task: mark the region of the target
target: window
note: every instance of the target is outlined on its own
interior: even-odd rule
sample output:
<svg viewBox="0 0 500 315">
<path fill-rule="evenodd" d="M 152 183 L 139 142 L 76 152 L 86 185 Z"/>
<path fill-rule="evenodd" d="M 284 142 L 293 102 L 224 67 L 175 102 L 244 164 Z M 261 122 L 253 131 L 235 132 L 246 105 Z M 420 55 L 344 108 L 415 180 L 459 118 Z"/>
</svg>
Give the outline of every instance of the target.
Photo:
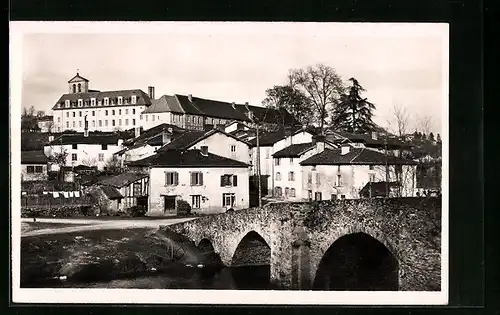
<svg viewBox="0 0 500 315">
<path fill-rule="evenodd" d="M 171 211 L 171 210 L 175 210 L 176 206 L 176 196 L 164 196 L 164 212 Z"/>
<path fill-rule="evenodd" d="M 265 158 L 268 159 L 270 155 L 270 149 L 269 148 L 265 148 Z"/>
<path fill-rule="evenodd" d="M 308 184 L 312 184 L 312 173 L 308 173 L 308 178 L 307 182 Z"/>
<path fill-rule="evenodd" d="M 79 111 L 79 116 L 82 117 L 82 111 Z"/>
<path fill-rule="evenodd" d="M 152 121 L 155 121 L 155 117 L 156 116 L 152 115 Z"/>
<path fill-rule="evenodd" d="M 132 125 L 136 126 L 135 125 L 136 123 L 135 119 L 132 119 Z"/>
<path fill-rule="evenodd" d="M 128 112 L 128 109 L 125 109 L 125 113 L 127 116 Z"/>
<path fill-rule="evenodd" d="M 109 105 L 109 99 L 110 98 L 106 97 L 104 99 L 104 105 L 107 105 L 105 106 Z"/>
<path fill-rule="evenodd" d="M 74 84 L 73 83 L 72 88 L 73 93 L 76 93 L 76 84 Z"/>
<path fill-rule="evenodd" d="M 137 98 L 137 96 L 136 95 L 132 95 L 131 100 L 131 102 L 132 104 L 136 104 Z"/>
<path fill-rule="evenodd" d="M 281 174 L 282 173 L 278 172 L 276 174 L 276 180 L 279 181 L 281 180 Z"/>
<path fill-rule="evenodd" d="M 82 84 L 78 83 L 78 91 L 80 94 L 81 90 L 81 85 Z"/>
<path fill-rule="evenodd" d="M 98 161 L 102 161 L 100 162 L 104 161 L 104 153 L 98 153 Z"/>
<path fill-rule="evenodd" d="M 108 144 L 101 144 L 101 149 L 103 150 L 107 150 L 108 148 Z"/>
<path fill-rule="evenodd" d="M 112 120 L 112 126 L 115 126 L 115 120 Z"/>
<path fill-rule="evenodd" d="M 112 115 L 115 115 L 115 110 L 112 110 Z"/>
<path fill-rule="evenodd" d="M 222 187 L 231 186 L 236 187 L 237 185 L 237 175 L 233 175 L 223 174 L 225 175 L 221 175 L 220 182 L 220 186 Z"/>
<path fill-rule="evenodd" d="M 345 199 L 347 197 L 345 195 L 341 195 L 341 199 Z"/>
<path fill-rule="evenodd" d="M 202 186 L 203 184 L 203 173 L 201 172 L 191 172 L 190 175 L 190 185 L 193 186 Z"/>
<path fill-rule="evenodd" d="M 65 105 L 68 109 L 70 106 L 70 101 L 68 100 L 65 101 Z"/>
<path fill-rule="evenodd" d="M 294 161 L 294 159 L 295 158 L 291 157 L 289 159 L 290 164 L 292 165 Z"/>
<path fill-rule="evenodd" d="M 92 111 L 92 116 L 95 116 L 95 111 Z"/>
<path fill-rule="evenodd" d="M 337 172 L 340 172 L 341 171 L 341 167 L 339 164 L 337 167 Z"/>
<path fill-rule="evenodd" d="M 75 144 L 72 144 L 72 149 L 77 149 L 77 146 L 79 145 Z"/>
<path fill-rule="evenodd" d="M 69 118 L 69 112 L 66 112 L 66 117 Z"/>
<path fill-rule="evenodd" d="M 135 114 L 135 109 L 132 109 L 132 114 Z"/>
<path fill-rule="evenodd" d="M 42 173 L 43 171 L 43 166 L 35 166 L 35 173 Z"/>
<path fill-rule="evenodd" d="M 35 172 L 35 170 L 34 166 L 27 166 L 27 173 L 31 174 Z"/>
<path fill-rule="evenodd" d="M 142 120 L 143 119 L 143 115 L 140 115 L 140 120 Z"/>
<path fill-rule="evenodd" d="M 235 151 L 236 153 L 236 145 L 230 145 L 230 152 L 234 153 Z"/>
<path fill-rule="evenodd" d="M 128 126 L 128 119 L 125 119 L 125 126 Z"/>
<path fill-rule="evenodd" d="M 102 120 L 99 120 L 98 122 L 98 126 L 101 127 L 102 127 Z"/>
<path fill-rule="evenodd" d="M 122 115 L 122 111 L 123 110 L 119 109 L 119 115 Z"/>
<path fill-rule="evenodd" d="M 95 127 L 96 123 L 95 125 L 95 120 L 92 120 L 92 127 Z"/>
<path fill-rule="evenodd" d="M 289 196 L 289 189 L 287 186 L 285 189 L 285 196 Z"/>
<path fill-rule="evenodd" d="M 82 121 L 79 121 L 79 126 L 81 129 L 82 125 Z"/>
<path fill-rule="evenodd" d="M 76 126 L 76 122 L 74 120 L 72 123 L 73 128 L 77 127 Z"/>
<path fill-rule="evenodd" d="M 316 173 L 316 184 L 319 185 L 321 184 L 320 175 L 320 173 Z"/>
<path fill-rule="evenodd" d="M 374 165 L 369 165 L 369 170 L 374 170 Z"/>
<path fill-rule="evenodd" d="M 118 105 L 122 105 L 123 101 L 122 96 L 118 96 Z"/>
<path fill-rule="evenodd" d="M 275 187 L 275 196 L 279 197 L 282 196 L 282 188 L 280 187 Z"/>
<path fill-rule="evenodd" d="M 77 154 L 76 153 L 72 153 L 72 161 L 77 161 Z"/>
<path fill-rule="evenodd" d="M 315 192 L 315 201 L 321 201 L 322 199 L 322 193 L 320 192 Z"/>
<path fill-rule="evenodd" d="M 105 110 L 105 114 L 107 117 L 108 113 L 108 110 Z"/>
<path fill-rule="evenodd" d="M 337 199 L 337 195 L 335 194 L 331 194 L 331 200 L 336 200 Z"/>
<path fill-rule="evenodd" d="M 122 119 L 119 119 L 119 126 L 123 125 L 122 124 Z"/>
<path fill-rule="evenodd" d="M 201 195 L 192 195 L 191 198 L 191 207 L 194 209 L 198 209 L 200 208 L 201 200 Z"/>
<path fill-rule="evenodd" d="M 58 117 L 57 120 L 58 123 L 60 123 L 60 117 Z"/>
<path fill-rule="evenodd" d="M 178 185 L 178 173 L 176 172 L 166 172 L 166 180 L 165 178 L 166 185 L 172 186 L 170 185 Z"/>
<path fill-rule="evenodd" d="M 105 126 L 108 126 L 108 120 L 105 120 Z"/>
<path fill-rule="evenodd" d="M 337 175 L 337 186 L 342 186 L 342 175 L 338 174 L 340 175 Z"/>
<path fill-rule="evenodd" d="M 66 122 L 66 127 L 69 128 L 69 122 Z"/>
<path fill-rule="evenodd" d="M 235 194 L 233 193 L 223 193 L 222 203 L 223 207 L 227 207 L 228 206 L 233 207 L 235 203 Z"/>
<path fill-rule="evenodd" d="M 78 99 L 78 107 L 82 107 L 83 105 L 83 100 L 82 99 Z"/>
<path fill-rule="evenodd" d="M 141 196 L 142 194 L 142 186 L 140 182 L 137 182 L 133 184 L 133 196 Z"/>
<path fill-rule="evenodd" d="M 295 180 L 294 173 L 293 171 L 292 171 L 288 173 L 288 179 L 289 181 L 293 181 Z"/>
<path fill-rule="evenodd" d="M 96 104 L 96 100 L 97 99 L 93 98 L 91 100 L 91 106 L 95 106 Z"/>
<path fill-rule="evenodd" d="M 296 197 L 295 188 L 290 188 L 290 197 Z"/>
<path fill-rule="evenodd" d="M 145 116 L 146 119 L 144 120 L 148 121 L 148 115 L 145 115 Z"/>
<path fill-rule="evenodd" d="M 280 165 L 280 158 L 275 158 L 275 165 L 278 166 Z"/>
<path fill-rule="evenodd" d="M 76 117 L 76 112 L 73 112 L 72 115 L 74 117 Z"/>
</svg>

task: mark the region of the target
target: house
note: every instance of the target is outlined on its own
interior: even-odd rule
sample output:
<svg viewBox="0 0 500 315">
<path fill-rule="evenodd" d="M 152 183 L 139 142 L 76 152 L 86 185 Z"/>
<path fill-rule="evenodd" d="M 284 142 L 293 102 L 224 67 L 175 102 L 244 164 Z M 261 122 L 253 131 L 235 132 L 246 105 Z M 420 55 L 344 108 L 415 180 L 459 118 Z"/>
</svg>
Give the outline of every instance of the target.
<svg viewBox="0 0 500 315">
<path fill-rule="evenodd" d="M 111 206 L 110 210 L 114 211 L 123 212 L 127 209 L 134 206 L 138 206 L 146 208 L 148 203 L 148 174 L 144 173 L 130 172 L 126 172 L 118 175 L 109 177 L 98 182 L 94 185 L 100 186 L 104 196 L 112 202 L 111 204 L 107 203 L 107 206 Z M 115 192 L 118 191 L 119 195 Z M 113 188 L 115 189 L 110 189 L 109 187 Z"/>
<path fill-rule="evenodd" d="M 60 174 L 64 182 L 78 182 L 78 178 L 79 180 L 83 174 L 89 175 L 92 174 L 96 173 L 98 167 L 94 166 L 80 165 L 75 165 L 73 166 L 62 166 L 59 170 L 61 174 Z"/>
<path fill-rule="evenodd" d="M 64 166 L 75 166 L 79 165 L 96 166 L 99 170 L 103 170 L 108 165 L 114 162 L 113 157 L 113 153 L 121 150 L 123 141 L 118 134 L 90 134 L 84 131 L 84 134 L 63 134 L 51 141 L 44 147 L 44 151 L 47 156 L 52 156 L 61 155 L 65 157 Z"/>
<path fill-rule="evenodd" d="M 40 132 L 44 133 L 53 132 L 55 131 L 53 120 L 53 116 L 44 116 L 42 117 L 37 117 L 37 122 L 39 129 L 40 127 Z"/>
<path fill-rule="evenodd" d="M 326 134 L 326 139 L 332 143 L 339 144 L 348 143 L 353 147 L 364 148 L 362 147 L 376 149 L 380 151 L 386 151 L 390 154 L 398 156 L 401 150 L 406 150 L 412 148 L 409 145 L 397 139 L 391 135 L 388 136 L 379 132 L 374 131 L 367 133 L 351 133 L 340 131 L 328 131 Z"/>
<path fill-rule="evenodd" d="M 167 150 L 141 160 L 130 162 L 131 166 L 146 167 L 149 177 L 149 195 L 147 216 L 175 216 L 182 200 L 190 204 L 193 213 L 217 213 L 224 212 L 230 209 L 244 209 L 249 207 L 249 164 L 209 152 L 206 145 L 199 149 L 177 150 Z"/>
<path fill-rule="evenodd" d="M 384 182 L 398 182 L 397 196 L 413 196 L 416 182 L 416 162 L 393 156 L 387 155 L 373 148 L 355 147 L 345 143 L 339 148 L 325 148 L 301 162 L 303 176 L 303 193 L 309 200 L 338 199 L 353 199 L 365 196 L 366 187 L 367 183 Z"/>
<path fill-rule="evenodd" d="M 43 151 L 40 150 L 36 151 L 21 151 L 21 181 L 29 181 L 48 180 L 48 158 Z"/>
<path fill-rule="evenodd" d="M 272 178 L 274 197 L 286 200 L 302 200 L 307 199 L 308 195 L 302 190 L 303 176 L 301 162 L 307 159 L 317 153 L 322 151 L 326 148 L 331 149 L 335 148 L 334 145 L 324 140 L 324 136 L 314 135 L 311 142 L 294 143 L 288 142 L 287 146 L 273 154 L 273 171 Z M 293 137 L 287 137 L 291 139 Z"/>
<path fill-rule="evenodd" d="M 148 94 L 138 89 L 103 91 L 93 90 L 89 89 L 89 80 L 81 76 L 78 72 L 75 76 L 68 81 L 68 93 L 62 95 L 52 109 L 54 131 L 61 132 L 65 130 L 70 130 L 83 131 L 85 127 L 84 117 L 87 116 L 89 124 L 88 128 L 93 131 L 113 131 L 119 129 L 126 129 L 137 126 L 141 126 L 140 120 L 141 114 L 147 107 L 151 105 L 151 99 L 154 99 L 154 87 L 148 87 Z"/>
<path fill-rule="evenodd" d="M 121 201 L 123 198 L 123 196 L 117 188 L 111 186 L 99 185 L 95 185 L 90 187 L 85 192 L 90 195 L 97 200 L 97 204 L 99 208 L 99 214 L 114 214 L 119 212 Z"/>
</svg>

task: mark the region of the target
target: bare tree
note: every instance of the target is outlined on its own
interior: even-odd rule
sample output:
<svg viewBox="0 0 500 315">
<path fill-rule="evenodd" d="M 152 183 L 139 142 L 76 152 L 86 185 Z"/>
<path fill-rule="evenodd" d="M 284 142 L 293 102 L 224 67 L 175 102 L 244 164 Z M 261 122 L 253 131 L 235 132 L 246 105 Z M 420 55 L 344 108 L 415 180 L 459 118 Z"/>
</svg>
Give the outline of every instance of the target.
<svg viewBox="0 0 500 315">
<path fill-rule="evenodd" d="M 407 111 L 406 108 L 399 104 L 394 104 L 392 111 L 392 116 L 387 122 L 391 132 L 398 136 L 401 139 L 408 134 L 409 130 L 409 126 L 410 116 Z"/>
<path fill-rule="evenodd" d="M 291 69 L 289 73 L 288 78 L 291 87 L 300 91 L 309 98 L 316 115 L 316 121 L 322 133 L 323 132 L 328 112 L 338 104 L 340 96 L 344 91 L 345 89 L 340 76 L 334 68 L 322 64 L 318 64 L 315 66 L 310 66 L 305 69 Z"/>
<path fill-rule="evenodd" d="M 47 131 L 50 133 L 54 132 L 55 126 L 54 121 L 50 120 L 51 121 L 47 121 L 46 124 Z"/>
<path fill-rule="evenodd" d="M 424 115 L 422 116 L 417 116 L 416 120 L 416 124 L 415 129 L 420 132 L 421 132 L 426 135 L 427 135 L 431 132 L 432 128 L 432 117 L 428 115 Z"/>
</svg>

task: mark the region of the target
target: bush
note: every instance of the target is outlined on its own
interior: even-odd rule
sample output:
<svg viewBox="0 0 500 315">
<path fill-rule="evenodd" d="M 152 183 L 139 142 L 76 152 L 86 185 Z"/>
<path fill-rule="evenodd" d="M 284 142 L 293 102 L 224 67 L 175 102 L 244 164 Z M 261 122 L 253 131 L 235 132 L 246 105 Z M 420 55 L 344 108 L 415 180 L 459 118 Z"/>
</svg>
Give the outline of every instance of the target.
<svg viewBox="0 0 500 315">
<path fill-rule="evenodd" d="M 94 216 L 98 213 L 98 209 L 94 207 L 76 205 L 74 206 L 65 206 L 50 208 L 27 208 L 23 207 L 21 210 L 21 217 L 25 218 L 42 217 L 54 217 L 58 218 L 71 217 L 79 217 Z"/>
<path fill-rule="evenodd" d="M 134 206 L 127 209 L 127 213 L 129 216 L 136 217 L 142 217 L 146 215 L 147 210 L 145 207 L 139 206 Z"/>
<path fill-rule="evenodd" d="M 177 214 L 180 215 L 190 215 L 191 213 L 191 207 L 189 203 L 184 200 L 178 200 L 177 205 Z"/>
</svg>

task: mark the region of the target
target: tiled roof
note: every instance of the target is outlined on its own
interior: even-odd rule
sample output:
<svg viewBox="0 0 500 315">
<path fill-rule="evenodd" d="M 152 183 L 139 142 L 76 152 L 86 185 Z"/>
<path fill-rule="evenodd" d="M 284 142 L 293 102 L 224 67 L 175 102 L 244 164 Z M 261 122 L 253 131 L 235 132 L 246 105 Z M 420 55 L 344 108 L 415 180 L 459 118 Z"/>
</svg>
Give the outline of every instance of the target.
<svg viewBox="0 0 500 315">
<path fill-rule="evenodd" d="M 151 100 L 151 105 L 146 108 L 143 112 L 143 114 L 152 113 L 174 112 L 177 113 L 184 113 L 183 109 L 178 102 L 175 96 L 164 95 L 159 98 L 160 99 Z"/>
<path fill-rule="evenodd" d="M 189 114 L 228 119 L 232 120 L 245 121 L 249 121 L 248 117 L 240 111 L 233 107 L 231 103 L 219 101 L 204 99 L 196 97 L 192 97 L 192 103 L 187 96 L 181 95 L 176 94 L 175 96 L 178 102 L 183 109 L 185 113 Z"/>
<path fill-rule="evenodd" d="M 312 156 L 300 163 L 302 165 L 350 165 L 354 164 L 359 165 L 384 165 L 386 162 L 386 155 L 373 149 L 363 148 L 353 148 L 351 147 L 348 153 L 341 155 L 341 149 L 326 149 L 322 152 Z M 396 164 L 405 165 L 413 165 L 418 164 L 414 161 L 391 156 L 387 156 L 387 164 L 392 165 Z"/>
<path fill-rule="evenodd" d="M 278 131 L 274 132 L 264 132 L 259 134 L 259 145 L 262 146 L 271 146 L 275 144 L 277 142 L 285 138 L 287 136 L 286 135 L 285 131 Z M 255 139 L 250 140 L 250 142 L 252 146 L 256 146 L 257 142 L 257 138 L 253 138 Z"/>
<path fill-rule="evenodd" d="M 141 179 L 149 176 L 147 174 L 132 172 L 127 172 L 99 181 L 100 186 L 101 185 L 112 186 L 118 188 L 129 185 L 129 184 Z"/>
<path fill-rule="evenodd" d="M 118 199 L 123 198 L 123 196 L 119 191 L 117 188 L 110 186 L 100 186 L 100 188 L 106 196 L 110 199 Z"/>
<path fill-rule="evenodd" d="M 37 119 L 39 122 L 46 121 L 53 121 L 53 116 L 45 116 L 41 117 L 37 118 Z"/>
<path fill-rule="evenodd" d="M 264 123 L 278 124 L 286 126 L 294 126 L 298 123 L 290 113 L 283 109 L 273 109 L 259 106 L 247 105 L 236 105 L 236 108 L 241 112 L 247 117 L 250 110 L 254 116 L 259 122 Z"/>
<path fill-rule="evenodd" d="M 249 143 L 242 139 L 240 139 L 234 136 L 224 132 L 218 129 L 213 129 L 208 131 L 187 131 L 172 139 L 172 141 L 159 149 L 158 148 L 158 152 L 162 152 L 172 150 L 185 150 L 200 141 L 216 133 L 220 133 L 227 136 L 239 141 L 243 142 L 249 145 Z"/>
<path fill-rule="evenodd" d="M 316 146 L 313 143 L 309 142 L 310 143 L 306 143 L 294 144 L 289 146 L 277 152 L 272 155 L 274 158 L 293 157 L 299 157 L 303 153 Z"/>
<path fill-rule="evenodd" d="M 45 155 L 43 151 L 21 151 L 21 164 L 44 164 L 48 163 L 48 157 Z"/>
<path fill-rule="evenodd" d="M 397 182 L 388 182 L 382 181 L 380 182 L 370 182 L 365 185 L 360 191 L 360 195 L 365 198 L 374 197 L 384 197 L 388 195 L 387 192 L 387 187 L 390 188 L 399 186 Z M 370 195 L 370 191 L 371 189 L 371 193 Z"/>
<path fill-rule="evenodd" d="M 139 89 L 130 89 L 132 90 L 127 90 L 105 91 L 97 92 L 79 93 L 63 94 L 60 98 L 56 103 L 52 109 L 57 110 L 85 108 L 93 108 L 98 107 L 98 108 L 114 106 L 138 106 L 145 105 L 147 106 L 151 104 L 151 101 L 149 97 L 146 93 Z M 129 101 L 127 105 L 124 104 L 120 105 L 101 105 L 91 106 L 77 107 L 76 101 L 79 99 L 86 100 L 90 100 L 91 98 L 95 98 L 102 101 L 106 97 L 111 99 L 120 96 L 124 98 L 131 98 L 132 95 L 136 95 L 137 99 L 136 104 L 132 104 Z M 71 100 L 69 101 L 75 102 L 70 108 L 66 108 L 64 104 L 66 100 Z"/>
<path fill-rule="evenodd" d="M 362 143 L 369 147 L 381 147 L 385 146 L 384 135 L 378 135 L 375 140 L 372 135 L 367 133 L 361 134 L 350 133 L 339 131 L 334 131 L 327 135 L 327 139 L 332 142 L 336 143 L 348 141 L 358 143 Z M 387 145 L 388 149 L 392 149 L 405 147 L 408 146 L 396 139 L 392 138 L 387 138 Z"/>
<path fill-rule="evenodd" d="M 48 144 L 51 145 L 58 145 L 81 144 L 102 144 L 115 145 L 118 143 L 119 137 L 118 135 L 90 135 L 86 137 L 82 134 L 65 134 L 56 138 Z"/>
<path fill-rule="evenodd" d="M 236 167 L 241 168 L 250 166 L 248 164 L 221 156 L 213 154 L 209 152 L 206 156 L 202 154 L 200 150 L 187 150 L 185 151 L 175 150 L 164 152 L 160 152 L 154 155 L 141 160 L 131 162 L 127 165 L 134 166 L 170 167 Z"/>
</svg>

